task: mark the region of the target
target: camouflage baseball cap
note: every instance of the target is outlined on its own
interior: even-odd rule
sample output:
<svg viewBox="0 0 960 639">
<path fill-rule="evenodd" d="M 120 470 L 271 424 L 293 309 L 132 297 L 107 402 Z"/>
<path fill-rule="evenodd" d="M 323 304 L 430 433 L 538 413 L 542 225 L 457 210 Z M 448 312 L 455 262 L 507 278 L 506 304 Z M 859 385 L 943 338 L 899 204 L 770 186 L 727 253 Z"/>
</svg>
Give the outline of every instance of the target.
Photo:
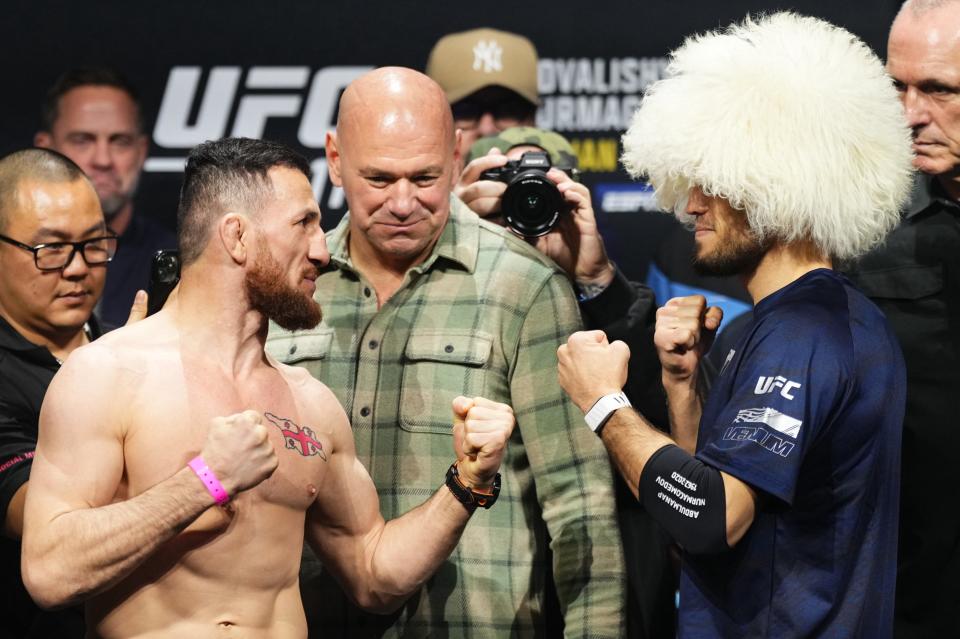
<svg viewBox="0 0 960 639">
<path fill-rule="evenodd" d="M 430 52 L 425 73 L 442 87 L 450 103 L 454 103 L 488 86 L 501 86 L 515 92 L 534 105 L 539 104 L 537 71 L 538 57 L 534 45 L 526 38 L 517 34 L 486 28 L 482 28 L 447 35 L 440 39 Z"/>
<path fill-rule="evenodd" d="M 531 145 L 536 146 L 548 152 L 552 165 L 564 171 L 578 168 L 578 158 L 569 141 L 558 133 L 532 127 L 511 127 L 494 136 L 482 138 L 473 144 L 468 153 L 466 159 L 467 163 L 477 158 L 485 155 L 493 148 L 497 148 L 505 153 L 512 148 L 519 146 Z"/>
</svg>

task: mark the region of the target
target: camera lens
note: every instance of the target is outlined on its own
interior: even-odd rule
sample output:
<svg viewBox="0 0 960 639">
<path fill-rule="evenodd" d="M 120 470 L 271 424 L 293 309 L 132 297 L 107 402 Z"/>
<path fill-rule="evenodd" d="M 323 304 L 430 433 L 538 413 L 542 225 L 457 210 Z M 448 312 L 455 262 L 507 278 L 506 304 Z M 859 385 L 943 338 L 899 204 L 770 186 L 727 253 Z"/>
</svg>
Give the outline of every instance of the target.
<svg viewBox="0 0 960 639">
<path fill-rule="evenodd" d="M 562 200 L 556 185 L 546 177 L 543 171 L 533 169 L 520 173 L 509 184 L 503 196 L 502 209 L 507 223 L 519 234 L 526 237 L 537 237 L 548 233 L 558 219 L 562 206 Z"/>
</svg>

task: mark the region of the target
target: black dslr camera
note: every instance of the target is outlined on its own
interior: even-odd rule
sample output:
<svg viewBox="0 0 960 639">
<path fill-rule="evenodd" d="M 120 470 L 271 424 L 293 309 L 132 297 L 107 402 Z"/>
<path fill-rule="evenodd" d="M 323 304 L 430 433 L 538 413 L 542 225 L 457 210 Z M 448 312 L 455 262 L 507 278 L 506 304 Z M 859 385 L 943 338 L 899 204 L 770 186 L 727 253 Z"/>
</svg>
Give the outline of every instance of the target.
<svg viewBox="0 0 960 639">
<path fill-rule="evenodd" d="M 489 170 L 481 173 L 481 179 L 500 181 L 508 184 L 501 200 L 501 211 L 507 224 L 521 236 L 531 238 L 544 235 L 550 231 L 556 223 L 564 206 L 564 202 L 556 184 L 545 175 L 552 166 L 547 152 L 539 151 L 529 151 L 522 154 L 520 160 L 512 160 L 502 167 Z"/>
</svg>

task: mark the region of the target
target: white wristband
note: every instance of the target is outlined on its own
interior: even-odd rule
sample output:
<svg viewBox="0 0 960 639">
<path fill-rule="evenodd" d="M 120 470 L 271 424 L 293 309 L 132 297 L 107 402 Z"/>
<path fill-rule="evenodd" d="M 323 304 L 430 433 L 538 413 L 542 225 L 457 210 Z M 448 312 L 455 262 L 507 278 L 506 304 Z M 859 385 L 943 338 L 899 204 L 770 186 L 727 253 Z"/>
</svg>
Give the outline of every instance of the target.
<svg viewBox="0 0 960 639">
<path fill-rule="evenodd" d="M 585 421 L 592 431 L 599 435 L 602 428 L 614 412 L 620 408 L 632 406 L 628 398 L 623 392 L 619 392 L 606 395 L 600 398 L 584 416 Z"/>
</svg>

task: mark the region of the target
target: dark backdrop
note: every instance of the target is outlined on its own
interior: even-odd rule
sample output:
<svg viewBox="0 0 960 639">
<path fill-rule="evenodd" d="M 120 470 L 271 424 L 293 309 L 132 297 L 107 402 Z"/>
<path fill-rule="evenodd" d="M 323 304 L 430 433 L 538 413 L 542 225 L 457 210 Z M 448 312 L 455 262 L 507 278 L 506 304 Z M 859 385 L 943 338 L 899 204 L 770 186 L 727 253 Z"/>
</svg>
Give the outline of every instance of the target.
<svg viewBox="0 0 960 639">
<path fill-rule="evenodd" d="M 39 122 L 39 105 L 46 89 L 63 69 L 80 64 L 108 64 L 123 70 L 141 91 L 151 138 L 150 160 L 141 182 L 136 209 L 172 227 L 180 178 L 177 167 L 191 145 L 206 138 L 238 133 L 259 135 L 293 144 L 314 161 L 318 176 L 315 185 L 325 215 L 324 228 L 331 228 L 343 213 L 342 197 L 326 183 L 322 144 L 324 130 L 333 124 L 335 102 L 343 83 L 366 68 L 391 64 L 422 68 L 433 42 L 446 33 L 485 25 L 525 34 L 534 42 L 541 56 L 541 124 L 561 131 L 579 148 L 587 182 L 594 188 L 599 220 L 612 254 L 632 277 L 642 278 L 654 246 L 671 220 L 651 211 L 649 191 L 630 182 L 617 166 L 619 136 L 644 86 L 661 76 L 667 51 L 679 45 L 686 34 L 722 26 L 751 13 L 787 9 L 821 17 L 852 30 L 884 56 L 887 29 L 900 3 L 896 0 L 840 2 L 829 0 L 783 2 L 640 0 L 613 2 L 609 0 L 499 3 L 368 1 L 334 3 L 285 0 L 210 2 L 171 0 L 162 2 L 17 0 L 7 4 L 0 27 L 0 50 L 7 76 L 0 112 L 2 154 L 29 145 Z"/>
</svg>

